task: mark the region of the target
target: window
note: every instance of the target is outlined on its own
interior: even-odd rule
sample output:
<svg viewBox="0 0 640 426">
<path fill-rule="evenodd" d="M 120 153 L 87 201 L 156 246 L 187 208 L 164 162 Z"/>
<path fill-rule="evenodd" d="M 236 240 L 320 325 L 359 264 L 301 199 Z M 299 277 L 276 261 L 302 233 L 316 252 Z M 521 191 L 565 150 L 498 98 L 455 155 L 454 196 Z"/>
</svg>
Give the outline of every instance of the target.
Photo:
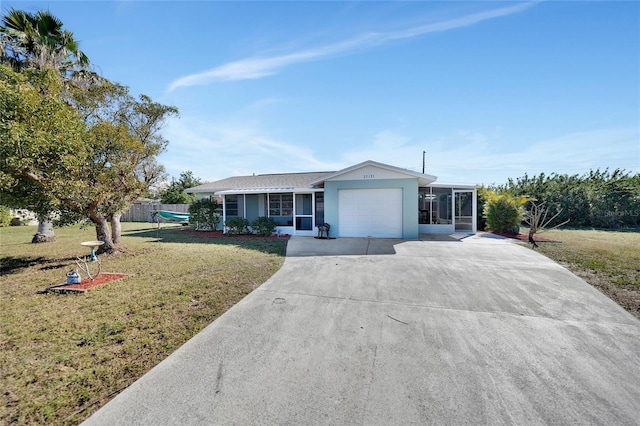
<svg viewBox="0 0 640 426">
<path fill-rule="evenodd" d="M 237 217 L 238 215 L 238 195 L 229 195 L 225 196 L 225 204 L 226 216 L 229 217 Z"/>
<path fill-rule="evenodd" d="M 452 213 L 451 209 L 452 199 L 452 188 L 437 188 L 427 187 L 425 188 L 419 188 L 419 198 L 418 202 L 419 214 L 419 224 L 452 224 Z"/>
<path fill-rule="evenodd" d="M 419 188 L 419 198 L 418 202 L 419 214 L 419 224 L 431 224 L 433 220 L 433 213 L 432 205 L 433 195 L 431 192 L 431 187 L 425 188 Z"/>
<path fill-rule="evenodd" d="M 443 224 L 452 224 L 452 188 L 433 188 L 434 199 L 432 203 L 435 214 L 436 221 L 432 223 Z"/>
<path fill-rule="evenodd" d="M 269 194 L 269 216 L 293 216 L 293 194 Z"/>
<path fill-rule="evenodd" d="M 265 196 L 268 201 L 268 208 L 269 216 L 275 221 L 278 226 L 293 226 L 293 196 L 292 192 L 287 194 L 268 194 Z"/>
<path fill-rule="evenodd" d="M 324 223 L 324 192 L 315 192 L 315 220 L 316 226 L 322 226 Z"/>
</svg>

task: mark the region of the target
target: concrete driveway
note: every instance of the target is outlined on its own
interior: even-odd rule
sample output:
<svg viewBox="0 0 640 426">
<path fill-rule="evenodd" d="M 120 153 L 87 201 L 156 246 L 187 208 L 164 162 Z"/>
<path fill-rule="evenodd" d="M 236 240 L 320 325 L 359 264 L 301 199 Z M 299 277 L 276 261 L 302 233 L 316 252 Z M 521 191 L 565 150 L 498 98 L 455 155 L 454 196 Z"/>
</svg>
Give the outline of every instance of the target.
<svg viewBox="0 0 640 426">
<path fill-rule="evenodd" d="M 87 425 L 265 424 L 300 425 L 321 424 L 350 425 L 445 424 L 640 424 L 640 322 L 576 276 L 546 258 L 526 248 L 507 242 L 479 236 L 448 241 L 322 240 L 292 237 L 286 262 L 278 273 L 91 417 Z M 348 255 L 340 244 L 353 244 L 356 255 Z M 329 242 L 316 251 L 327 255 L 314 256 L 311 246 Z M 326 248 L 334 243 L 339 256 Z M 362 246 L 378 247 L 362 254 Z M 391 250 L 394 254 L 374 254 Z"/>
</svg>

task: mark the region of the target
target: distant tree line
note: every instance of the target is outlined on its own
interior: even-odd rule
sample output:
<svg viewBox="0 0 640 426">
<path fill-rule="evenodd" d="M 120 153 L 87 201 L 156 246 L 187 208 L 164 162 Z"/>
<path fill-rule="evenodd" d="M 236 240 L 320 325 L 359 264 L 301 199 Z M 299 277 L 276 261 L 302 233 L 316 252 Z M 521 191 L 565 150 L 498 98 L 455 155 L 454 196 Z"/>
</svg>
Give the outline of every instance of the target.
<svg viewBox="0 0 640 426">
<path fill-rule="evenodd" d="M 189 204 L 195 201 L 197 197 L 185 193 L 184 190 L 190 188 L 200 185 L 203 183 L 201 179 L 194 176 L 192 171 L 186 171 L 181 173 L 178 179 L 173 179 L 165 188 L 160 191 L 159 195 L 163 204 Z"/>
<path fill-rule="evenodd" d="M 515 180 L 510 178 L 506 184 L 491 187 L 497 193 L 509 193 L 515 197 L 526 196 L 534 200 L 538 203 L 544 203 L 552 211 L 562 210 L 556 219 L 558 223 L 570 220 L 569 226 L 605 228 L 613 228 L 636 227 L 640 226 L 640 173 L 634 174 L 618 169 L 611 172 L 607 168 L 603 171 L 596 169 L 582 175 L 570 175 L 553 173 L 547 176 L 543 173 L 531 177 L 526 174 Z"/>
</svg>

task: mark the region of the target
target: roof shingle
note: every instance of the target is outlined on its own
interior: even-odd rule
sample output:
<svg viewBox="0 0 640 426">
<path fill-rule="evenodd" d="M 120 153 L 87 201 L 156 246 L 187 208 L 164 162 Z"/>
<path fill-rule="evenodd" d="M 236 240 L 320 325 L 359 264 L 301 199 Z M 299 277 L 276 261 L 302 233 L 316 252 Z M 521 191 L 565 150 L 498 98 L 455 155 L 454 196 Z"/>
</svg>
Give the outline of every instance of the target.
<svg viewBox="0 0 640 426">
<path fill-rule="evenodd" d="M 324 176 L 335 172 L 309 172 L 307 173 L 296 173 L 270 174 L 232 177 L 204 184 L 194 187 L 186 189 L 185 192 L 190 193 L 205 193 L 229 190 L 239 189 L 284 188 L 312 188 L 309 182 L 317 180 Z"/>
</svg>

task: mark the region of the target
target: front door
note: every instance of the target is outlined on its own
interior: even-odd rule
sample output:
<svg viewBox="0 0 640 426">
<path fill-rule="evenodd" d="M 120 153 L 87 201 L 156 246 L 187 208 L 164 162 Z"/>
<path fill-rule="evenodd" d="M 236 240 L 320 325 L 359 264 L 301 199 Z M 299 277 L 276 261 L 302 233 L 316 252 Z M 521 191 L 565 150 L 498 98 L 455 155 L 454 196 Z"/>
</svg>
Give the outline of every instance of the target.
<svg viewBox="0 0 640 426">
<path fill-rule="evenodd" d="M 313 230 L 313 194 L 295 194 L 295 225 L 296 235 L 311 235 Z"/>
<path fill-rule="evenodd" d="M 454 190 L 454 213 L 453 217 L 454 223 L 454 230 L 457 232 L 473 232 L 473 191 Z"/>
</svg>

